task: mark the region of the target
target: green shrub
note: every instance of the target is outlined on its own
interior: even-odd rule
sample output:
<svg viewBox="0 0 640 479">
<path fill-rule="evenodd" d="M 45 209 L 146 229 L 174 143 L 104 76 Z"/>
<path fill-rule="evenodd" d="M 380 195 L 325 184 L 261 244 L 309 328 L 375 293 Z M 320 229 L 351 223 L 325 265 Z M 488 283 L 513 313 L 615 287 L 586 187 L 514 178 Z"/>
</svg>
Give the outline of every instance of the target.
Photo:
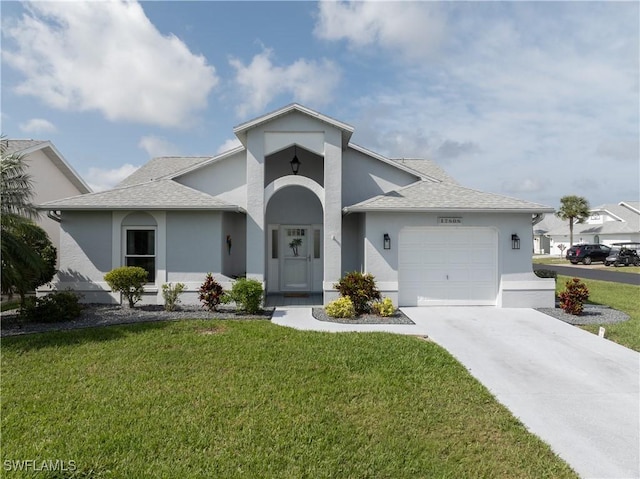
<svg viewBox="0 0 640 479">
<path fill-rule="evenodd" d="M 559 294 L 560 302 L 560 307 L 566 312 L 573 315 L 580 315 L 583 310 L 583 304 L 589 297 L 589 291 L 586 285 L 579 278 L 574 278 L 567 281 L 565 285 L 566 289 Z"/>
<path fill-rule="evenodd" d="M 355 311 L 354 304 L 348 296 L 344 296 L 346 297 L 341 297 L 329 303 L 325 308 L 326 313 L 330 316 L 336 318 L 353 318 L 355 315 Z"/>
<path fill-rule="evenodd" d="M 371 302 L 376 301 L 381 299 L 381 295 L 375 284 L 375 277 L 371 274 L 365 274 L 358 272 L 351 272 L 344 275 L 338 283 L 334 284 L 334 288 L 338 290 L 341 296 L 350 298 L 354 306 L 356 314 L 361 314 L 369 312 Z"/>
<path fill-rule="evenodd" d="M 203 284 L 199 287 L 199 300 L 203 303 L 203 307 L 211 311 L 217 311 L 217 308 L 223 299 L 224 293 L 223 287 L 214 279 L 211 273 L 208 273 Z"/>
<path fill-rule="evenodd" d="M 372 303 L 372 307 L 371 308 L 374 313 L 381 316 L 385 317 L 389 317 L 394 315 L 396 307 L 393 304 L 391 299 L 387 297 L 383 301 L 377 302 Z"/>
<path fill-rule="evenodd" d="M 120 292 L 128 301 L 129 307 L 133 308 L 137 302 L 141 300 L 144 289 L 144 285 L 147 280 L 147 271 L 140 267 L 123 266 L 112 270 L 103 277 L 107 283 L 114 292 Z"/>
<path fill-rule="evenodd" d="M 162 285 L 162 294 L 165 302 L 164 307 L 165 311 L 174 311 L 176 306 L 180 301 L 179 296 L 184 291 L 185 285 L 182 283 L 178 283 L 174 286 L 170 283 L 166 283 Z"/>
<path fill-rule="evenodd" d="M 260 282 L 252 279 L 240 278 L 234 282 L 231 291 L 227 292 L 223 298 L 223 302 L 227 303 L 232 301 L 236 303 L 238 309 L 243 310 L 249 314 L 253 314 L 259 312 L 263 296 L 263 288 Z"/>
<path fill-rule="evenodd" d="M 79 296 L 75 293 L 71 291 L 57 291 L 40 298 L 30 297 L 25 298 L 25 302 L 19 311 L 19 317 L 21 321 L 28 322 L 57 322 L 68 321 L 76 319 L 81 315 L 82 307 L 79 302 Z"/>
</svg>

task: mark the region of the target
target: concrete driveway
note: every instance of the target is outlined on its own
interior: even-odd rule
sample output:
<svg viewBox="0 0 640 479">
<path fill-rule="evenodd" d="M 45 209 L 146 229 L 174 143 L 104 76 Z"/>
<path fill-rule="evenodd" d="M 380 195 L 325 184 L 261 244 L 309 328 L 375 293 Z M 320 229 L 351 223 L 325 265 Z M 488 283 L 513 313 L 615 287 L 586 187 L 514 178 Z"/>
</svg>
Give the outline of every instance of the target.
<svg viewBox="0 0 640 479">
<path fill-rule="evenodd" d="M 403 308 L 404 312 L 435 342 L 450 352 L 516 416 L 534 433 L 546 442 L 584 478 L 640 478 L 640 354 L 531 309 L 452 308 Z"/>
</svg>

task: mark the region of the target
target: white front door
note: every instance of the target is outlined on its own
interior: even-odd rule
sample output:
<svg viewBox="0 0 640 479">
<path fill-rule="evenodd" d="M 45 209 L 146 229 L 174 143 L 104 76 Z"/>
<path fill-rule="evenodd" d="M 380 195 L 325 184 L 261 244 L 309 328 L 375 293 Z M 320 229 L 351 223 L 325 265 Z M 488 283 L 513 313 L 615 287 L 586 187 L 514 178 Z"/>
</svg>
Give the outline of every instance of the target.
<svg viewBox="0 0 640 479">
<path fill-rule="evenodd" d="M 309 291 L 312 289 L 311 282 L 311 270 L 312 252 L 311 245 L 312 239 L 310 236 L 311 227 L 306 225 L 284 225 L 280 227 L 281 268 L 280 266 L 281 291 Z"/>
</svg>

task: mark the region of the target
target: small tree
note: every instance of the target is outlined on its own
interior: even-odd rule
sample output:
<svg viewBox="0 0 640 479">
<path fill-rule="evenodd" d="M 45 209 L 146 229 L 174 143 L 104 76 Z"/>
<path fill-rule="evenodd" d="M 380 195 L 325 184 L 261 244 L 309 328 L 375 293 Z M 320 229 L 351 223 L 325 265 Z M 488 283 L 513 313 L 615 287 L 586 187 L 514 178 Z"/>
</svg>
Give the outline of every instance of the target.
<svg viewBox="0 0 640 479">
<path fill-rule="evenodd" d="M 583 310 L 583 303 L 589 299 L 589 291 L 586 285 L 582 281 L 577 278 L 572 279 L 567 281 L 565 285 L 565 290 L 559 294 L 561 308 L 567 313 L 574 315 L 580 315 Z"/>
<path fill-rule="evenodd" d="M 203 304 L 203 306 L 210 311 L 217 311 L 217 307 L 222 301 L 224 294 L 223 288 L 213 277 L 211 273 L 206 274 L 205 282 L 199 287 L 199 299 Z"/>
<path fill-rule="evenodd" d="M 345 274 L 334 286 L 339 292 L 341 296 L 349 297 L 353 303 L 357 315 L 369 312 L 371 303 L 381 299 L 381 295 L 376 286 L 374 277 L 371 273 L 365 274 L 355 271 Z"/>
<path fill-rule="evenodd" d="M 2 292 L 6 294 L 18 293 L 20 297 L 20 304 L 24 306 L 25 297 L 27 293 L 50 282 L 56 273 L 56 250 L 45 231 L 34 223 L 28 220 L 15 223 L 12 232 L 12 238 L 20 242 L 20 249 L 27 248 L 36 259 L 35 263 L 25 256 L 17 255 L 10 258 L 2 257 L 2 263 L 3 275 Z"/>
<path fill-rule="evenodd" d="M 144 285 L 147 280 L 147 271 L 140 267 L 123 266 L 112 270 L 105 275 L 104 279 L 114 292 L 120 292 L 128 301 L 129 307 L 133 308 L 138 301 L 140 301 L 144 292 Z"/>
<path fill-rule="evenodd" d="M 590 215 L 589 202 L 583 197 L 572 195 L 566 196 L 560 198 L 561 206 L 556 213 L 556 216 L 563 220 L 569 220 L 570 242 L 569 247 L 573 246 L 573 231 L 574 223 L 583 223 Z"/>
<path fill-rule="evenodd" d="M 7 152 L 7 142 L 0 140 L 0 218 L 1 278 L 2 292 L 9 295 L 17 291 L 21 296 L 21 302 L 24 307 L 24 293 L 50 281 L 53 275 L 50 262 L 48 261 L 50 250 L 46 252 L 39 250 L 40 246 L 34 246 L 32 242 L 47 242 L 46 235 L 32 220 L 38 219 L 38 213 L 31 201 L 33 196 L 33 183 L 21 155 Z"/>
</svg>

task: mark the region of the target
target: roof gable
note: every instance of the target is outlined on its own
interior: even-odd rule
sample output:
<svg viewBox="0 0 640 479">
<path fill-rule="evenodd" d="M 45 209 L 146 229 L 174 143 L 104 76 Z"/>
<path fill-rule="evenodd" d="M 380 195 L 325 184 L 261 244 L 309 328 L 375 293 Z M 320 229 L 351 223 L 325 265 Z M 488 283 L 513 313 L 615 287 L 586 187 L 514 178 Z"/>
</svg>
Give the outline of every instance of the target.
<svg viewBox="0 0 640 479">
<path fill-rule="evenodd" d="M 293 103 L 284 107 L 238 125 L 233 129 L 234 133 L 246 147 L 246 142 L 247 132 L 252 129 L 294 112 L 298 112 L 307 116 L 321 121 L 341 130 L 343 147 L 346 147 L 354 131 L 353 127 L 340 121 L 315 111 L 296 103 Z"/>
<path fill-rule="evenodd" d="M 46 140 L 18 140 L 11 139 L 7 140 L 2 140 L 4 144 L 6 154 L 17 154 L 22 156 L 26 156 L 40 149 L 55 166 L 69 181 L 76 189 L 82 193 L 90 193 L 92 190 L 56 148 L 51 141 Z"/>
</svg>

